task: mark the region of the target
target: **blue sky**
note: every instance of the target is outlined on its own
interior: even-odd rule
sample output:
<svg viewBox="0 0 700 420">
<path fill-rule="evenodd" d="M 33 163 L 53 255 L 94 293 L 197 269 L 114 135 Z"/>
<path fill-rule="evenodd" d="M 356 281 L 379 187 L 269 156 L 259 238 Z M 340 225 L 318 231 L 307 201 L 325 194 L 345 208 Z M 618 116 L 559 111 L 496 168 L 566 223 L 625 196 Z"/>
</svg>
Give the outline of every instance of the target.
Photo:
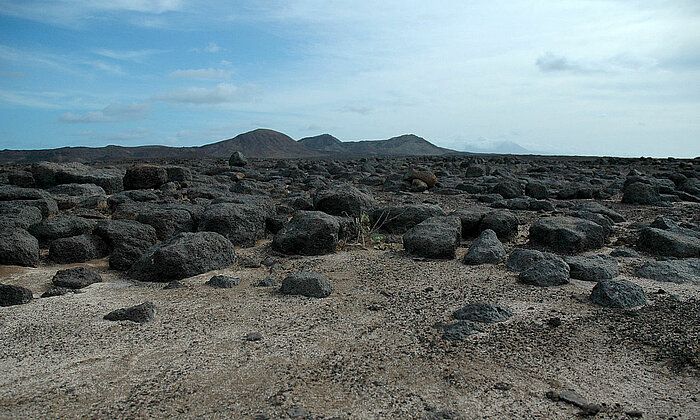
<svg viewBox="0 0 700 420">
<path fill-rule="evenodd" d="M 365 1 L 302 0 L 274 1 L 96 0 L 53 1 L 0 0 L 0 148 L 20 149 L 77 146 L 164 144 L 177 146 L 202 145 L 260 127 L 276 129 L 297 138 L 329 132 L 342 140 L 379 139 L 413 132 L 439 145 L 460 150 L 491 147 L 509 141 L 536 152 L 597 155 L 694 157 L 700 155 L 700 2 L 695 0 L 655 1 L 633 0 L 484 1 Z"/>
</svg>

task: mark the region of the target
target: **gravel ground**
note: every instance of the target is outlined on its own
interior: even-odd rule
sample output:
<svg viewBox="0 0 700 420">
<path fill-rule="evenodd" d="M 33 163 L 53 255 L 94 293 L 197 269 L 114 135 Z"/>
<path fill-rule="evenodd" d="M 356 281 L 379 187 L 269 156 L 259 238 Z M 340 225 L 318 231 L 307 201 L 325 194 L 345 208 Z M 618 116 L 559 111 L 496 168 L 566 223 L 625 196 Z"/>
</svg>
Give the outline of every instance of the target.
<svg viewBox="0 0 700 420">
<path fill-rule="evenodd" d="M 34 300 L 30 304 L 0 309 L 0 418 L 132 418 L 155 417 L 206 418 L 253 418 L 257 413 L 276 418 L 570 418 L 582 410 L 572 405 L 544 397 L 547 392 L 573 390 L 602 409 L 596 418 L 623 418 L 640 414 L 645 418 L 700 419 L 698 287 L 644 280 L 630 274 L 623 263 L 622 276 L 642 286 L 650 299 L 650 306 L 634 313 L 594 307 L 587 298 L 594 283 L 573 280 L 565 286 L 541 288 L 516 283 L 517 274 L 506 270 L 504 265 L 466 266 L 459 262 L 468 244 L 464 242 L 455 261 L 418 261 L 392 245 L 382 250 L 349 246 L 336 254 L 320 257 L 282 258 L 271 275 L 280 283 L 285 274 L 303 269 L 320 272 L 330 277 L 337 291 L 326 299 L 280 295 L 276 288 L 254 287 L 270 274 L 267 268 L 232 267 L 183 280 L 185 288 L 162 291 L 163 284 L 134 283 L 107 269 L 106 259 L 87 263 L 102 273 L 105 281 L 85 288 L 84 293 Z M 452 312 L 471 301 L 484 301 L 509 306 L 515 315 L 503 324 L 484 325 L 484 331 L 456 344 L 443 340 L 440 324 L 450 322 Z M 43 265 L 39 268 L 2 267 L 3 282 L 30 287 L 37 296 L 46 290 L 58 266 Z M 105 321 L 102 317 L 113 309 L 153 301 L 158 309 L 155 319 L 145 324 Z M 241 284 L 231 289 L 216 289 L 203 285 L 214 273 L 241 277 Z M 253 259 L 272 254 L 265 240 L 255 247 L 238 253 Z M 260 332 L 260 341 L 247 341 L 247 333 Z M 562 324 L 553 328 L 547 321 L 557 316 Z"/>
</svg>

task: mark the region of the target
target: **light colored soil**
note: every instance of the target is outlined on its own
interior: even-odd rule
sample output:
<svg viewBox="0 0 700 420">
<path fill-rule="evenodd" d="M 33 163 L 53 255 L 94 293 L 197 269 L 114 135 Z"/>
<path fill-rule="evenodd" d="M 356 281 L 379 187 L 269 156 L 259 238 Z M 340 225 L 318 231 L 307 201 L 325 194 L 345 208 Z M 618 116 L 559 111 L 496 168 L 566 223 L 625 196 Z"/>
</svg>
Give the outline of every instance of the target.
<svg viewBox="0 0 700 420">
<path fill-rule="evenodd" d="M 349 249 L 323 257 L 283 258 L 272 276 L 280 282 L 285 274 L 305 269 L 329 275 L 337 291 L 325 300 L 278 294 L 276 288 L 253 287 L 269 274 L 267 268 L 234 267 L 186 279 L 184 289 L 162 290 L 163 284 L 134 284 L 107 268 L 106 260 L 89 262 L 102 273 L 104 282 L 90 286 L 79 294 L 35 300 L 25 305 L 0 309 L 0 418 L 252 418 L 257 412 L 284 419 L 291 407 L 305 408 L 313 418 L 417 418 L 446 409 L 468 418 L 573 418 L 580 409 L 544 398 L 547 391 L 574 390 L 603 409 L 596 418 L 626 418 L 625 411 L 638 410 L 647 418 L 700 419 L 700 377 L 694 367 L 675 367 L 658 349 L 621 333 L 630 321 L 622 312 L 593 306 L 586 298 L 594 284 L 575 280 L 565 286 L 540 288 L 517 283 L 517 274 L 506 270 L 504 265 L 471 267 L 456 261 L 416 261 L 398 250 Z M 453 345 L 442 339 L 439 323 L 450 322 L 452 312 L 471 301 L 499 303 L 512 308 L 515 317 L 502 324 L 484 326 L 485 331 Z M 685 303 L 700 298 L 698 287 L 645 280 L 632 276 L 628 261 L 622 265 L 623 277 L 643 286 L 653 306 L 670 293 Z M 30 287 L 37 296 L 47 289 L 58 266 L 36 268 L 2 267 L 2 282 Z M 147 301 L 156 303 L 156 319 L 143 325 L 102 320 L 107 312 Z M 241 277 L 242 283 L 233 289 L 215 289 L 203 285 L 214 273 Z M 238 253 L 253 257 L 270 254 L 268 243 Z M 261 332 L 263 339 L 254 343 L 244 339 L 249 332 Z M 558 316 L 564 323 L 553 329 L 545 321 Z M 662 287 L 667 295 L 655 294 Z M 458 258 L 467 250 L 460 247 Z"/>
</svg>

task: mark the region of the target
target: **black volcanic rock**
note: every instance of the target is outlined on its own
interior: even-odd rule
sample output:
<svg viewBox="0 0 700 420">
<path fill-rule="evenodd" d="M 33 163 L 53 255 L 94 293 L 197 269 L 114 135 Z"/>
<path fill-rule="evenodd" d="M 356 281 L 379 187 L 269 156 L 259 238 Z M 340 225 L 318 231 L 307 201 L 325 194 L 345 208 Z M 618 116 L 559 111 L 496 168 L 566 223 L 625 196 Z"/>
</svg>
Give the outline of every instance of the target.
<svg viewBox="0 0 700 420">
<path fill-rule="evenodd" d="M 649 184 L 640 182 L 635 182 L 625 187 L 622 202 L 630 204 L 656 204 L 663 200 L 655 187 Z"/>
<path fill-rule="evenodd" d="M 135 306 L 118 309 L 111 312 L 104 316 L 104 320 L 115 321 L 130 321 L 138 323 L 144 323 L 150 321 L 155 317 L 156 309 L 155 305 L 149 301 Z"/>
<path fill-rule="evenodd" d="M 455 258 L 456 250 L 459 244 L 461 230 L 461 226 L 458 218 L 450 216 L 437 216 L 426 219 L 409 230 L 403 236 L 403 241 L 404 247 L 409 254 L 424 258 L 451 259 Z"/>
<path fill-rule="evenodd" d="M 561 258 L 555 257 L 543 259 L 536 261 L 526 269 L 520 272 L 518 279 L 521 283 L 543 287 L 562 285 L 569 282 L 569 266 Z"/>
<path fill-rule="evenodd" d="M 34 236 L 41 241 L 45 241 L 74 236 L 89 233 L 91 233 L 96 223 L 94 220 L 85 219 L 81 217 L 66 215 L 60 215 L 55 217 L 41 221 L 29 227 L 28 231 Z"/>
<path fill-rule="evenodd" d="M 651 227 L 648 227 L 641 230 L 637 243 L 637 248 L 655 255 L 683 258 L 690 257 L 700 257 L 700 237 L 693 235 L 690 231 L 678 229 L 670 230 L 659 229 Z"/>
<path fill-rule="evenodd" d="M 63 264 L 72 263 L 78 263 L 104 257 L 109 253 L 108 246 L 104 240 L 98 236 L 89 234 L 84 234 L 70 237 L 57 239 L 51 242 L 49 248 L 49 258 L 53 261 Z"/>
<path fill-rule="evenodd" d="M 123 188 L 122 172 L 111 169 L 100 169 L 94 168 L 78 163 L 64 163 L 60 164 L 48 162 L 39 162 L 32 165 L 32 172 L 38 186 L 45 188 L 61 184 L 68 184 L 72 183 L 83 184 L 95 184 L 101 187 L 109 194 L 120 192 Z"/>
<path fill-rule="evenodd" d="M 288 276 L 284 279 L 280 288 L 280 293 L 287 295 L 300 295 L 308 297 L 323 298 L 330 296 L 335 291 L 329 279 L 325 276 L 319 273 L 301 272 L 296 274 Z"/>
<path fill-rule="evenodd" d="M 138 260 L 144 251 L 156 243 L 157 239 L 155 228 L 145 224 L 130 220 L 105 220 L 97 223 L 93 233 L 105 240 L 111 249 L 109 264 L 110 268 L 117 270 L 128 270 L 135 261 Z"/>
<path fill-rule="evenodd" d="M 626 309 L 646 305 L 647 301 L 646 295 L 641 287 L 627 280 L 604 280 L 597 283 L 592 290 L 590 297 L 592 302 L 600 306 Z"/>
<path fill-rule="evenodd" d="M 180 233 L 169 240 L 156 245 L 146 250 L 140 258 L 134 264 L 129 272 L 129 276 L 140 281 L 165 282 L 182 279 L 204 273 L 208 271 L 225 268 L 235 263 L 236 255 L 233 245 L 224 237 L 214 232 L 199 232 L 195 233 Z"/>
<path fill-rule="evenodd" d="M 373 210 L 370 214 L 372 226 L 383 232 L 401 234 L 430 217 L 443 216 L 448 215 L 439 206 L 431 204 L 409 204 L 403 205 L 385 207 Z"/>
<path fill-rule="evenodd" d="M 15 227 L 26 229 L 33 224 L 42 220 L 42 213 L 37 207 L 26 205 L 16 203 L 12 201 L 0 201 L 0 227 L 4 229 Z"/>
<path fill-rule="evenodd" d="M 39 262 L 39 244 L 37 239 L 25 230 L 20 228 L 12 227 L 8 229 L 4 228 L 0 232 L 0 264 L 4 265 L 37 266 Z"/>
<path fill-rule="evenodd" d="M 152 189 L 156 189 L 168 181 L 168 175 L 166 169 L 159 166 L 151 165 L 137 165 L 128 168 L 125 175 L 124 174 L 123 183 L 124 189 L 129 190 Z"/>
<path fill-rule="evenodd" d="M 52 279 L 53 284 L 58 287 L 63 287 L 73 289 L 80 289 L 95 283 L 102 282 L 101 276 L 95 271 L 86 267 L 79 266 L 58 271 Z"/>
<path fill-rule="evenodd" d="M 173 206 L 158 206 L 145 209 L 136 216 L 137 221 L 151 226 L 155 229 L 158 240 L 166 240 L 178 233 L 195 231 L 197 226 L 197 221 L 192 212 L 197 210 Z"/>
<path fill-rule="evenodd" d="M 466 320 L 474 322 L 489 323 L 498 323 L 506 321 L 512 317 L 512 312 L 507 308 L 500 305 L 481 302 L 473 302 L 454 312 L 453 317 L 460 320 Z"/>
<path fill-rule="evenodd" d="M 340 225 L 338 219 L 335 217 L 319 211 L 298 211 L 294 216 L 275 236 L 272 243 L 272 248 L 277 251 L 287 254 L 314 255 L 320 255 L 334 253 L 338 244 Z"/>
<path fill-rule="evenodd" d="M 604 243 L 604 237 L 603 228 L 599 225 L 593 222 L 580 218 L 561 216 L 541 218 L 530 227 L 530 241 L 535 244 L 543 247 L 566 253 L 575 253 L 602 247 Z"/>
<path fill-rule="evenodd" d="M 331 215 L 357 217 L 375 207 L 376 207 L 376 202 L 370 194 L 361 191 L 352 185 L 345 183 L 336 183 L 325 187 L 317 191 L 313 198 L 313 203 L 315 210 L 322 211 Z"/>
<path fill-rule="evenodd" d="M 0 307 L 11 306 L 25 304 L 31 301 L 33 297 L 31 290 L 20 286 L 0 284 Z"/>
<path fill-rule="evenodd" d="M 506 254 L 504 247 L 493 230 L 489 229 L 483 231 L 480 235 L 470 246 L 463 259 L 463 263 L 470 265 L 489 264 L 496 264 L 505 260 Z"/>
<path fill-rule="evenodd" d="M 265 231 L 265 223 L 267 218 L 270 213 L 268 208 L 253 200 L 247 201 L 219 203 L 212 204 L 206 208 L 202 215 L 198 228 L 199 231 L 209 231 L 216 232 L 224 236 L 235 245 L 245 247 L 250 247 L 254 246 L 257 239 L 261 239 L 264 235 Z"/>
<path fill-rule="evenodd" d="M 239 151 L 236 151 L 230 156 L 229 161 L 229 165 L 235 167 L 243 167 L 247 165 L 248 161 L 246 157 L 243 153 Z"/>
</svg>

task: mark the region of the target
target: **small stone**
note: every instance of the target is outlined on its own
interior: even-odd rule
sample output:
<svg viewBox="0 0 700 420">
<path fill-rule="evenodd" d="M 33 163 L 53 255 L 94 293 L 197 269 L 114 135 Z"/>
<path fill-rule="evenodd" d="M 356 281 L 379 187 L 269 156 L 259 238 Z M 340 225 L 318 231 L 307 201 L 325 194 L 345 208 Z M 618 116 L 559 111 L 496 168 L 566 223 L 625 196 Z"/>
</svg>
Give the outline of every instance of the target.
<svg viewBox="0 0 700 420">
<path fill-rule="evenodd" d="M 555 328 L 561 325 L 562 323 L 561 319 L 558 317 L 553 317 L 551 318 L 550 318 L 546 321 L 548 326 Z"/>
<path fill-rule="evenodd" d="M 512 389 L 512 384 L 504 382 L 498 382 L 494 384 L 493 388 L 497 390 L 506 391 Z"/>
<path fill-rule="evenodd" d="M 252 333 L 248 333 L 245 338 L 247 342 L 248 341 L 258 341 L 262 340 L 263 337 L 261 333 L 257 332 L 250 332 Z"/>
<path fill-rule="evenodd" d="M 295 275 L 290 275 L 283 280 L 280 290 L 281 294 L 294 295 L 301 295 L 309 297 L 324 298 L 329 296 L 334 292 L 334 288 L 327 277 L 318 273 L 302 272 Z"/>
<path fill-rule="evenodd" d="M 259 287 L 273 287 L 277 286 L 277 284 L 276 280 L 270 277 L 266 277 L 266 278 L 260 281 L 257 285 Z"/>
<path fill-rule="evenodd" d="M 474 322 L 465 320 L 462 320 L 455 323 L 441 326 L 444 330 L 443 337 L 444 339 L 452 342 L 465 340 L 467 338 L 471 335 L 477 332 L 484 332 L 483 328 Z"/>
<path fill-rule="evenodd" d="M 149 301 L 135 306 L 118 309 L 109 313 L 103 317 L 105 320 L 114 321 L 123 321 L 127 320 L 139 323 L 144 323 L 149 321 L 154 318 L 156 309 L 155 305 Z"/>
<path fill-rule="evenodd" d="M 174 280 L 170 282 L 164 287 L 163 286 L 163 290 L 169 290 L 181 288 L 185 288 L 186 286 L 181 281 L 177 280 Z"/>
<path fill-rule="evenodd" d="M 44 298 L 60 296 L 71 293 L 76 293 L 77 289 L 73 289 L 64 287 L 62 287 L 55 286 L 45 292 L 41 295 L 41 298 Z"/>
<path fill-rule="evenodd" d="M 217 275 L 210 278 L 205 284 L 206 285 L 216 288 L 232 288 L 240 284 L 240 280 L 241 279 L 222 275 Z"/>
<path fill-rule="evenodd" d="M 499 305 L 480 302 L 475 302 L 467 305 L 455 312 L 452 316 L 456 319 L 465 320 L 476 322 L 489 323 L 498 323 L 506 321 L 512 316 L 512 312 L 509 309 Z"/>
<path fill-rule="evenodd" d="M 300 407 L 292 407 L 286 410 L 287 415 L 291 418 L 298 418 L 308 416 L 309 414 L 308 410 L 305 409 Z"/>
</svg>

